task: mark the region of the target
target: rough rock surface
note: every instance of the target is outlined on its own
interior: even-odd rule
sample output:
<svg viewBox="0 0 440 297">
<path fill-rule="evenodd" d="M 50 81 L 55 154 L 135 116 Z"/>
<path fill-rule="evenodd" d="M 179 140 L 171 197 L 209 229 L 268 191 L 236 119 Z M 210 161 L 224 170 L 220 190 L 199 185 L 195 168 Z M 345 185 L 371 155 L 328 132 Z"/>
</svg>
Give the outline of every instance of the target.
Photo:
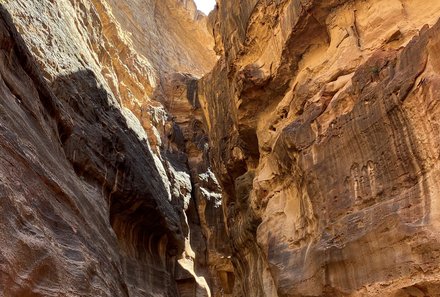
<svg viewBox="0 0 440 297">
<path fill-rule="evenodd" d="M 206 17 L 197 12 L 193 1 L 125 1 L 127 10 L 121 10 L 122 1 L 76 0 L 44 1 L 21 0 L 2 3 L 1 24 L 1 164 L 1 206 L 0 238 L 3 242 L 0 251 L 0 296 L 209 296 L 218 279 L 210 271 L 207 244 L 203 229 L 209 230 L 208 223 L 199 219 L 199 209 L 205 215 L 205 208 L 219 209 L 220 188 L 203 155 L 208 138 L 199 130 L 201 115 L 190 118 L 195 122 L 183 130 L 164 106 L 168 76 L 187 71 L 199 76 L 208 71 L 216 59 L 211 47 L 213 41 L 206 28 Z M 188 91 L 179 98 L 186 100 L 185 110 L 189 110 L 197 88 L 194 79 L 188 80 Z M 150 47 L 141 42 L 148 34 Z M 155 23 L 156 30 L 145 29 Z"/>
<path fill-rule="evenodd" d="M 223 207 L 233 252 L 235 283 L 234 296 L 440 296 L 439 203 L 439 160 L 440 154 L 438 94 L 440 77 L 438 60 L 440 1 L 387 1 L 305 1 L 295 0 L 273 1 L 235 1 L 219 0 L 217 13 L 211 15 L 210 25 L 215 34 L 216 48 L 221 57 L 214 69 L 200 81 L 200 101 L 207 123 L 214 170 L 224 191 Z"/>
<path fill-rule="evenodd" d="M 440 208 L 439 204 L 440 110 L 437 100 L 440 94 L 440 1 L 397 0 L 275 0 L 217 0 L 217 9 L 207 17 L 197 11 L 193 0 L 7 0 L 0 3 L 0 243 L 0 296 L 294 297 L 299 296 L 440 296 Z"/>
</svg>

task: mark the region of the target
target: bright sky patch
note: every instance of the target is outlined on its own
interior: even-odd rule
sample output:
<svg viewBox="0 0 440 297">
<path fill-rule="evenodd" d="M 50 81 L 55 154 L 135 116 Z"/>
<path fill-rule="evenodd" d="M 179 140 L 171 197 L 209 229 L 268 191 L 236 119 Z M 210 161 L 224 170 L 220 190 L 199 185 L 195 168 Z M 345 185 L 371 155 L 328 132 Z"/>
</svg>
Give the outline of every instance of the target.
<svg viewBox="0 0 440 297">
<path fill-rule="evenodd" d="M 207 15 L 214 9 L 216 2 L 215 0 L 195 0 L 195 2 L 197 6 L 198 9 Z"/>
</svg>

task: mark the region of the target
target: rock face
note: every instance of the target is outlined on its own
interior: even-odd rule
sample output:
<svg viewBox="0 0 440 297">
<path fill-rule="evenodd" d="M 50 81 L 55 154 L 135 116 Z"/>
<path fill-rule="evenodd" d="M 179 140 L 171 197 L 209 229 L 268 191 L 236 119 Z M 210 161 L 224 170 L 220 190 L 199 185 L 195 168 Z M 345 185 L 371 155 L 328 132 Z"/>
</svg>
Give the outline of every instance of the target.
<svg viewBox="0 0 440 297">
<path fill-rule="evenodd" d="M 206 239 L 204 234 L 210 230 L 206 218 L 198 216 L 211 208 L 221 210 L 218 206 L 221 195 L 219 186 L 205 157 L 207 139 L 201 128 L 201 112 L 197 115 L 195 78 L 184 80 L 187 93 L 179 94 L 184 110 L 172 109 L 176 114 L 194 109 L 195 113 L 187 116 L 192 121 L 181 125 L 165 107 L 169 100 L 167 92 L 177 86 L 167 84 L 172 73 L 194 70 L 192 75 L 200 75 L 208 71 L 215 61 L 214 52 L 209 48 L 213 41 L 206 28 L 206 17 L 197 12 L 193 2 L 159 1 L 126 1 L 126 10 L 120 9 L 118 1 L 40 1 L 6 1 L 1 8 L 1 143 L 1 213 L 0 290 L 2 296 L 209 296 L 217 281 L 216 274 L 210 274 L 209 252 L 215 244 Z M 151 47 L 146 48 L 145 37 L 149 34 Z M 157 24 L 156 31 L 145 29 L 152 24 Z"/>
<path fill-rule="evenodd" d="M 440 109 L 437 103 L 440 92 L 440 1 L 315 0 L 240 1 L 218 0 L 216 10 L 207 17 L 197 11 L 193 0 L 11 0 L 0 3 L 0 228 L 0 296 L 294 297 L 299 296 L 440 296 L 440 207 L 439 203 Z"/>
<path fill-rule="evenodd" d="M 438 59 L 440 3 L 436 1 L 255 1 L 235 1 L 219 0 L 217 12 L 211 16 L 211 26 L 215 34 L 216 50 L 222 56 L 213 71 L 200 81 L 201 104 L 206 118 L 214 168 L 224 191 L 223 207 L 233 252 L 235 283 L 234 296 L 440 296 L 438 183 L 440 142 L 438 136 L 440 112 L 438 107 L 439 77 Z"/>
</svg>

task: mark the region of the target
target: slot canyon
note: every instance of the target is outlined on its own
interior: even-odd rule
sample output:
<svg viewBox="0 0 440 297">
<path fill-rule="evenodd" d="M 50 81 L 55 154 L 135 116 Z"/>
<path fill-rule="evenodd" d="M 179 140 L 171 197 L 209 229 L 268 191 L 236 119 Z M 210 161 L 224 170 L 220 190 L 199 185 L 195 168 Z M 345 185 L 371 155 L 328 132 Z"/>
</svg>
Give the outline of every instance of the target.
<svg viewBox="0 0 440 297">
<path fill-rule="evenodd" d="M 440 296 L 440 125 L 440 0 L 218 0 L 208 16 L 198 10 L 194 0 L 0 0 L 0 297 L 58 297 L 101 296 L 120 297 L 433 297 Z"/>
</svg>

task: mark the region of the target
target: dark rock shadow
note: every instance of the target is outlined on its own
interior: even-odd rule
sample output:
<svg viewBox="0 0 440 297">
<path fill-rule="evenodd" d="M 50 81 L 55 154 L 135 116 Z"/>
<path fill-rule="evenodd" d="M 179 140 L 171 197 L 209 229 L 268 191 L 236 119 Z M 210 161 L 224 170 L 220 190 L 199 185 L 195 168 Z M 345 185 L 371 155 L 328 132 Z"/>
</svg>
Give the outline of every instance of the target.
<svg viewBox="0 0 440 297">
<path fill-rule="evenodd" d="M 32 110 L 32 103 L 23 102 L 23 106 L 32 117 L 43 117 L 45 122 L 50 123 L 52 139 L 58 139 L 66 157 L 71 163 L 76 174 L 82 179 L 103 192 L 102 208 L 107 209 L 109 213 L 109 222 L 116 234 L 120 245 L 126 272 L 130 270 L 132 281 L 128 280 L 129 285 L 136 287 L 138 281 L 142 279 L 141 288 L 150 285 L 172 296 L 177 295 L 172 273 L 177 255 L 181 254 L 185 245 L 181 222 L 181 211 L 178 206 L 172 205 L 164 177 L 157 167 L 152 153 L 146 140 L 142 140 L 128 127 L 126 119 L 119 108 L 111 104 L 110 94 L 102 87 L 94 73 L 86 69 L 58 77 L 49 87 L 31 53 L 15 27 L 11 17 L 5 8 L 0 5 L 1 26 L 5 28 L 1 33 L 9 36 L 0 36 L 1 46 L 4 51 L 13 51 L 26 74 L 34 84 L 44 110 L 40 111 Z M 39 118 L 35 122 L 42 122 Z"/>
<path fill-rule="evenodd" d="M 52 88 L 56 96 L 62 102 L 65 121 L 58 125 L 60 137 L 66 156 L 72 164 L 77 174 L 101 186 L 109 202 L 110 212 L 110 221 L 118 237 L 130 245 L 137 257 L 144 257 L 144 246 L 151 246 L 152 237 L 159 241 L 165 234 L 168 238 L 169 250 L 173 250 L 176 254 L 181 248 L 182 234 L 179 215 L 176 210 L 169 202 L 167 189 L 160 172 L 157 168 L 147 141 L 139 139 L 135 132 L 128 127 L 125 119 L 120 110 L 109 103 L 110 99 L 109 94 L 100 86 L 94 73 L 90 70 L 86 70 L 59 77 L 52 83 Z"/>
</svg>

